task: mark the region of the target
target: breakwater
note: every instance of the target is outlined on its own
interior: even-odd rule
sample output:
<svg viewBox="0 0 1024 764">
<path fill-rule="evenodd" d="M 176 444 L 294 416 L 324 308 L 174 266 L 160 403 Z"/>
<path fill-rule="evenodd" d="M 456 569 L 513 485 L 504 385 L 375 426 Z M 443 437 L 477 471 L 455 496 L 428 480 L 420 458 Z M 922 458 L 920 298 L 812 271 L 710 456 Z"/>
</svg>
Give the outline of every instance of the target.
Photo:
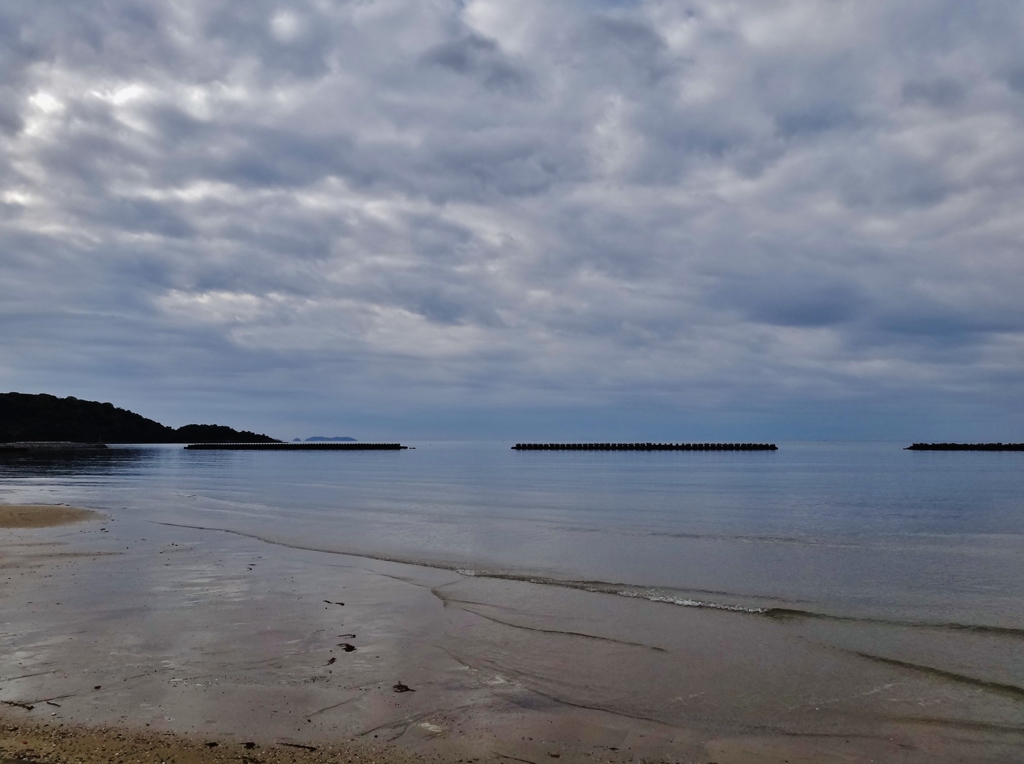
<svg viewBox="0 0 1024 764">
<path fill-rule="evenodd" d="M 311 450 L 343 450 L 347 451 L 384 450 L 404 450 L 409 448 L 398 443 L 362 443 L 304 442 L 302 443 L 205 443 L 189 444 L 184 447 L 189 450 L 296 450 L 300 451 Z"/>
<path fill-rule="evenodd" d="M 560 450 L 613 451 L 777 451 L 777 445 L 770 443 L 517 443 L 511 449 L 516 450 Z"/>
<path fill-rule="evenodd" d="M 48 451 L 70 451 L 107 449 L 106 445 L 102 443 L 85 443 L 62 441 L 27 441 L 23 442 L 8 442 L 0 443 L 0 452 L 25 452 Z"/>
<path fill-rule="evenodd" d="M 928 451 L 1024 451 L 1024 443 L 976 443 L 972 444 L 966 443 L 915 443 L 903 450 Z"/>
</svg>

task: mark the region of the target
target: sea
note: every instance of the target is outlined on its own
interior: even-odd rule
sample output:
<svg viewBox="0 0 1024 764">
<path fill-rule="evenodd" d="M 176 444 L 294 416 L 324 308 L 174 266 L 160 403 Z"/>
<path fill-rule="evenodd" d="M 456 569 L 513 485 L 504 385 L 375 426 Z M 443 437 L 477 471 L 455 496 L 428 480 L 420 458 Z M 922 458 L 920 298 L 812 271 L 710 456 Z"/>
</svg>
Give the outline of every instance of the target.
<svg viewBox="0 0 1024 764">
<path fill-rule="evenodd" d="M 664 599 L 683 606 L 758 609 L 776 607 L 844 617 L 890 619 L 1024 630 L 1024 452 L 906 452 L 900 443 L 782 443 L 775 452 L 517 451 L 500 442 L 414 443 L 405 451 L 202 451 L 173 446 L 118 446 L 73 455 L 8 457 L 0 460 L 0 493 L 6 501 L 54 501 L 125 512 L 147 520 L 230 530 L 290 545 L 489 574 L 616 587 L 635 596 Z"/>
<path fill-rule="evenodd" d="M 147 523 L 224 531 L 277 547 L 341 554 L 445 570 L 465 576 L 646 600 L 659 607 L 712 611 L 800 626 L 800 638 L 841 649 L 978 693 L 995 692 L 1010 704 L 1000 718 L 1013 721 L 1024 693 L 1024 452 L 908 452 L 902 442 L 780 442 L 778 451 L 516 451 L 506 442 L 412 442 L 402 451 L 248 451 L 186 450 L 179 445 L 122 446 L 71 455 L 9 455 L 0 459 L 0 500 L 10 503 L 68 503 Z"/>
</svg>

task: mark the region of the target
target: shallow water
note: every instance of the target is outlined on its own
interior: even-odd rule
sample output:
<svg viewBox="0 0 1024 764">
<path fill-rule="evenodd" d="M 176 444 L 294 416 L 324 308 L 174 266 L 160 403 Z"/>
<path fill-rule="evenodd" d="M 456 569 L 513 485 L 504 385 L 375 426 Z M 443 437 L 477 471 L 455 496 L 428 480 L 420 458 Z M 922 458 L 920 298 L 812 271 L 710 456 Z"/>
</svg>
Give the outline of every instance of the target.
<svg viewBox="0 0 1024 764">
<path fill-rule="evenodd" d="M 7 501 L 63 501 L 106 509 L 122 507 L 136 516 L 157 521 L 232 530 L 291 545 L 531 578 L 620 584 L 623 592 L 662 600 L 756 609 L 783 608 L 839 616 L 1024 629 L 1024 453 L 905 452 L 899 444 L 783 444 L 778 452 L 515 452 L 503 443 L 419 443 L 403 452 L 261 452 L 187 451 L 179 447 L 123 447 L 67 459 L 8 457 L 0 461 L 0 486 Z"/>
</svg>

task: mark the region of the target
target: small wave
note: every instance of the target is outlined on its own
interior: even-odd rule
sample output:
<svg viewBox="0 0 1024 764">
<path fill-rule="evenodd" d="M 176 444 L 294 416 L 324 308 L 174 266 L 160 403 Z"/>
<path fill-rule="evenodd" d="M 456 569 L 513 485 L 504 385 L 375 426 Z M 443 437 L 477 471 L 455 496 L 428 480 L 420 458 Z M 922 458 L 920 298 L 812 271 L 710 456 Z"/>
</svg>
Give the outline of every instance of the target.
<svg viewBox="0 0 1024 764">
<path fill-rule="evenodd" d="M 1024 629 L 1013 627 L 979 624 L 969 624 L 954 622 L 935 622 L 861 616 L 847 616 L 800 609 L 774 607 L 760 610 L 763 615 L 777 620 L 806 619 L 874 624 L 916 629 L 946 631 L 958 631 L 986 635 L 1020 639 L 1024 639 Z"/>
<path fill-rule="evenodd" d="M 780 621 L 801 619 L 879 625 L 923 630 L 967 632 L 976 634 L 1017 639 L 1024 639 L 1024 629 L 1014 627 L 950 622 L 933 622 L 904 619 L 843 615 L 790 607 L 744 605 L 737 603 L 695 598 L 684 593 L 670 593 L 663 589 L 646 588 L 628 584 L 538 577 L 504 572 L 470 571 L 465 575 L 574 589 L 594 593 L 615 595 L 646 600 L 655 603 L 760 616 Z M 756 595 L 734 595 L 728 592 L 692 590 L 688 594 L 699 592 L 743 599 L 770 599 Z"/>
<path fill-rule="evenodd" d="M 629 591 L 614 592 L 622 596 L 640 598 L 653 602 L 671 604 L 684 607 L 698 608 L 754 614 L 762 614 L 768 611 L 764 608 L 753 607 L 691 599 Z"/>
<path fill-rule="evenodd" d="M 982 624 L 967 624 L 951 622 L 933 622 L 833 614 L 804 609 L 781 607 L 760 607 L 692 598 L 682 593 L 674 594 L 662 589 L 647 588 L 623 583 L 552 578 L 498 571 L 476 570 L 443 563 L 422 561 L 290 543 L 258 534 L 230 529 L 156 521 L 150 521 L 157 525 L 221 532 L 290 548 L 355 557 L 450 571 L 469 577 L 503 580 L 573 589 L 589 592 L 643 599 L 655 603 L 765 617 L 777 620 L 807 619 L 881 625 L 928 630 L 968 632 L 985 635 L 1018 639 L 1024 639 L 1024 629 L 1020 628 Z M 716 594 L 745 599 L 770 599 L 759 595 L 734 595 L 728 592 L 716 592 L 690 589 L 690 593 Z"/>
<path fill-rule="evenodd" d="M 662 589 L 652 589 L 633 586 L 627 584 L 592 581 L 569 580 L 522 575 L 504 572 L 470 571 L 456 570 L 460 573 L 477 577 L 523 582 L 532 584 L 574 589 L 592 593 L 607 594 L 642 599 L 655 603 L 671 604 L 676 606 L 707 609 L 750 614 L 763 614 L 768 612 L 769 608 L 697 599 L 691 597 L 667 593 Z M 722 592 L 712 592 L 722 594 L 729 594 Z"/>
<path fill-rule="evenodd" d="M 830 548 L 860 548 L 866 545 L 857 542 L 832 539 L 828 540 L 812 537 L 757 535 L 701 534 L 703 533 L 651 531 L 643 534 L 650 537 L 654 537 L 719 542 L 751 544 L 794 545 Z"/>
<path fill-rule="evenodd" d="M 914 663 L 869 653 L 852 650 L 844 650 L 844 652 L 878 663 L 921 673 L 950 681 L 1009 696 L 1019 700 L 1024 700 L 1024 688 L 1017 685 L 980 678 L 928 665 Z"/>
</svg>

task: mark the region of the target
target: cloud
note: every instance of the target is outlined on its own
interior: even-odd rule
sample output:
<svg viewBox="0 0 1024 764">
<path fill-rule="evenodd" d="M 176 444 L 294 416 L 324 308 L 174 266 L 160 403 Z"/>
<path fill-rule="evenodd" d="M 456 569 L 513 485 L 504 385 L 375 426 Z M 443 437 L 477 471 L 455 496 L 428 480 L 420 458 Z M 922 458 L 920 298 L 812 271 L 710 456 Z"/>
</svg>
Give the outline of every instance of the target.
<svg viewBox="0 0 1024 764">
<path fill-rule="evenodd" d="M 6 386 L 112 399 L 114 386 L 144 409 L 151 390 L 179 391 L 166 416 L 176 420 L 186 406 L 254 408 L 269 395 L 280 409 L 263 427 L 298 426 L 305 416 L 297 394 L 321 409 L 358 408 L 411 421 L 428 410 L 493 424 L 511 411 L 602 411 L 619 423 L 625 410 L 671 410 L 687 416 L 820 417 L 832 405 L 836 431 L 856 431 L 848 401 L 863 406 L 981 406 L 998 419 L 1021 391 L 1024 275 L 1024 129 L 1024 56 L 1019 51 L 1024 15 L 1018 4 L 996 0 L 981 9 L 946 0 L 912 3 L 692 2 L 411 2 L 183 2 L 158 6 L 135 0 L 90 5 L 12 0 L 0 10 L 0 344 Z"/>
<path fill-rule="evenodd" d="M 436 66 L 458 74 L 478 78 L 485 88 L 512 93 L 529 93 L 532 83 L 529 71 L 506 57 L 494 41 L 472 33 L 468 33 L 462 37 L 439 44 L 422 55 L 422 62 L 427 65 Z"/>
</svg>

